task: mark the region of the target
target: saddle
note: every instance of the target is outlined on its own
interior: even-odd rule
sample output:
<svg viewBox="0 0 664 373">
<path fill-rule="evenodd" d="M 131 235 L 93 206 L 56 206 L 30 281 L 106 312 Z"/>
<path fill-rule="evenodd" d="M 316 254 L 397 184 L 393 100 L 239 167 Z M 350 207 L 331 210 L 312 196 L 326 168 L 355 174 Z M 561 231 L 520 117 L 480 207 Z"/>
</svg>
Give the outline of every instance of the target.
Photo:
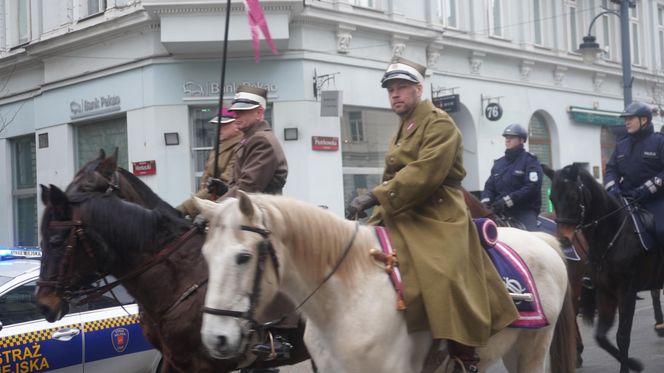
<svg viewBox="0 0 664 373">
<path fill-rule="evenodd" d="M 640 241 L 643 248 L 647 251 L 657 247 L 658 243 L 656 239 L 655 222 L 654 214 L 637 203 L 627 200 L 624 196 L 620 199 L 624 205 L 630 204 L 628 210 L 630 216 L 633 222 L 635 231 Z"/>
</svg>

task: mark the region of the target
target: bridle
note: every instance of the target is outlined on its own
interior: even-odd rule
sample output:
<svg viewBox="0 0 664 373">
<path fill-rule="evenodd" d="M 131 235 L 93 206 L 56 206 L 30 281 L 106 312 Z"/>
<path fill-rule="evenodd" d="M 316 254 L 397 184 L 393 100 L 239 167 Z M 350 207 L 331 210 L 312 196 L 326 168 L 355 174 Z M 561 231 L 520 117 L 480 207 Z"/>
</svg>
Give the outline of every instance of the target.
<svg viewBox="0 0 664 373">
<path fill-rule="evenodd" d="M 583 225 L 586 219 L 587 209 L 587 202 L 585 197 L 587 188 L 586 188 L 581 180 L 577 180 L 579 181 L 575 182 L 580 201 L 579 202 L 579 208 L 580 212 L 578 218 L 568 217 L 564 217 L 556 216 L 555 221 L 558 224 L 574 225 L 576 230 L 584 230 Z"/>
<path fill-rule="evenodd" d="M 58 266 L 58 272 L 56 280 L 39 280 L 35 283 L 40 287 L 50 287 L 55 289 L 56 293 L 69 303 L 75 298 L 84 297 L 76 303 L 84 304 L 118 286 L 125 281 L 141 274 L 163 261 L 180 247 L 192 236 L 197 233 L 199 227 L 193 227 L 154 255 L 140 266 L 114 281 L 99 287 L 83 288 L 74 285 L 73 280 L 75 276 L 75 255 L 82 247 L 85 253 L 92 263 L 98 263 L 94 251 L 86 238 L 85 225 L 81 219 L 79 208 L 73 208 L 71 221 L 49 221 L 49 229 L 69 229 L 66 242 L 63 248 L 64 252 Z M 120 191 L 118 171 L 115 171 L 108 183 L 108 187 L 104 193 L 108 194 Z M 109 274 L 97 272 L 91 283 L 104 279 Z M 73 204 L 82 204 L 84 200 Z"/>
<path fill-rule="evenodd" d="M 343 262 L 353 245 L 359 229 L 359 221 L 355 226 L 353 234 L 340 257 L 331 270 L 311 292 L 295 308 L 278 319 L 262 323 L 255 320 L 255 316 L 257 304 L 261 289 L 261 284 L 265 269 L 265 264 L 268 257 L 273 261 L 278 280 L 279 274 L 279 262 L 273 245 L 270 239 L 271 232 L 269 229 L 246 225 L 242 225 L 238 228 L 243 231 L 253 232 L 262 236 L 262 240 L 258 245 L 258 257 L 256 263 L 256 270 L 254 274 L 254 281 L 250 297 L 249 308 L 245 311 L 240 311 L 216 308 L 204 306 L 203 313 L 242 319 L 247 321 L 242 329 L 242 334 L 245 338 L 255 331 L 261 331 L 268 327 L 276 325 L 283 321 L 288 314 L 298 310 L 327 282 L 338 269 Z M 263 219 L 263 227 L 266 223 Z"/>
</svg>

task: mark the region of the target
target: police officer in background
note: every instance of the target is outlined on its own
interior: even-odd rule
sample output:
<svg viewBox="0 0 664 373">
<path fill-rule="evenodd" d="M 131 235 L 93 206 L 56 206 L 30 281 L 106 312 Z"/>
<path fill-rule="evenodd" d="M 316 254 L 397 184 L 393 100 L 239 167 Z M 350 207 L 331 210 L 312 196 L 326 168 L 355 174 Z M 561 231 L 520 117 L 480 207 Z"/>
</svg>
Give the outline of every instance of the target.
<svg viewBox="0 0 664 373">
<path fill-rule="evenodd" d="M 664 177 L 664 134 L 655 131 L 652 122 L 652 108 L 645 104 L 635 101 L 628 105 L 620 116 L 624 118 L 627 135 L 617 142 L 615 150 L 606 166 L 605 187 L 608 192 L 618 197 L 623 196 L 639 202 L 641 206 L 653 214 L 655 221 L 656 237 L 661 247 L 664 243 L 664 194 L 662 190 L 662 181 Z"/>
<path fill-rule="evenodd" d="M 501 212 L 506 214 L 522 223 L 528 231 L 537 231 L 537 217 L 540 211 L 541 202 L 542 169 L 540 163 L 535 155 L 525 150 L 524 145 L 527 139 L 527 132 L 520 124 L 512 124 L 506 127 L 502 135 L 505 139 L 505 155 L 495 161 L 488 179 L 483 190 L 481 202 L 496 212 Z"/>
</svg>

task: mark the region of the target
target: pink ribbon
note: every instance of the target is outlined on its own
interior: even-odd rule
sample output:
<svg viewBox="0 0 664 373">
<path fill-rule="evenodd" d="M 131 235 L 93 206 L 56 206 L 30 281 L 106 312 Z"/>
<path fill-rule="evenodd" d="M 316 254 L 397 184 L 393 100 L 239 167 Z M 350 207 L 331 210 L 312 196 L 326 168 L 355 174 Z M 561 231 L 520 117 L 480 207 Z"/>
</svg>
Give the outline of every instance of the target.
<svg viewBox="0 0 664 373">
<path fill-rule="evenodd" d="M 260 29 L 265 37 L 265 39 L 273 54 L 278 54 L 277 49 L 270 35 L 269 29 L 261 6 L 258 0 L 245 0 L 245 5 L 247 10 L 248 20 L 252 36 L 252 43 L 256 62 L 260 62 L 260 52 L 259 29 Z"/>
</svg>

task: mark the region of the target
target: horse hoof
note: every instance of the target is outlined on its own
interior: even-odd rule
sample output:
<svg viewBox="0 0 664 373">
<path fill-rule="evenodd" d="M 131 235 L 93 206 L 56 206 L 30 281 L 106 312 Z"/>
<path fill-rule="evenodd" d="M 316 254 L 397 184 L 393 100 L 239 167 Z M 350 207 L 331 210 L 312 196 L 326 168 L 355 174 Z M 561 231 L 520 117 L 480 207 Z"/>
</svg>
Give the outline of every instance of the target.
<svg viewBox="0 0 664 373">
<path fill-rule="evenodd" d="M 642 363 L 637 359 L 633 358 L 629 358 L 628 361 L 628 365 L 630 369 L 631 370 L 639 372 L 643 371 L 644 367 Z"/>
</svg>

